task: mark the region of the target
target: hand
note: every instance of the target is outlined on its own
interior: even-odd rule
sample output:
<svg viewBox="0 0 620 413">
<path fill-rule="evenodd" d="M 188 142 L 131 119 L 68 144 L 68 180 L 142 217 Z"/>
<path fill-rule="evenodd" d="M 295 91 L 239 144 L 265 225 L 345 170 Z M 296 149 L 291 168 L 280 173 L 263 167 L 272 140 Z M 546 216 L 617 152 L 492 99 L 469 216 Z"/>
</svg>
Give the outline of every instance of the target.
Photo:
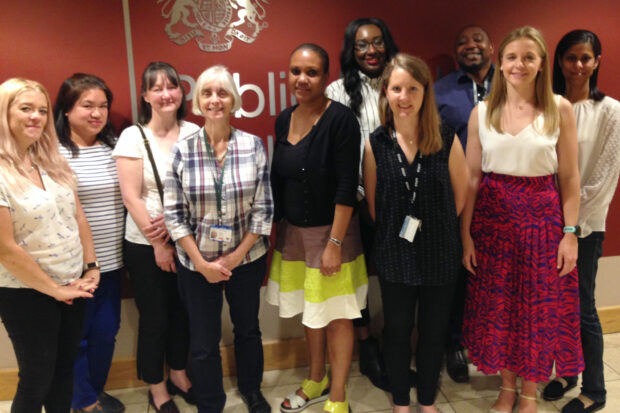
<svg viewBox="0 0 620 413">
<path fill-rule="evenodd" d="M 93 297 L 92 293 L 83 290 L 79 288 L 72 283 L 63 286 L 59 286 L 52 291 L 50 295 L 55 299 L 70 305 L 72 304 L 74 299 L 79 298 L 91 298 Z"/>
<path fill-rule="evenodd" d="M 151 243 L 153 243 L 156 241 L 160 241 L 166 243 L 170 238 L 169 234 L 165 225 L 164 219 L 162 214 L 150 220 L 150 225 L 143 227 L 142 231 Z"/>
<path fill-rule="evenodd" d="M 74 286 L 83 291 L 86 291 L 92 294 L 97 288 L 100 281 L 100 269 L 91 269 L 85 273 L 84 273 L 82 277 L 68 284 Z"/>
<path fill-rule="evenodd" d="M 216 283 L 229 280 L 232 272 L 222 265 L 218 260 L 221 260 L 222 256 L 215 261 L 211 262 L 204 261 L 199 265 L 196 266 L 196 270 L 202 274 L 209 283 Z"/>
<path fill-rule="evenodd" d="M 231 271 L 237 267 L 243 260 L 243 256 L 233 251 L 233 252 L 221 256 L 215 260 L 213 262 L 221 265 L 227 269 Z"/>
<path fill-rule="evenodd" d="M 171 272 L 176 272 L 176 265 L 174 259 L 176 255 L 176 251 L 172 245 L 165 243 L 161 242 L 157 242 L 153 244 L 153 246 L 155 255 L 156 265 L 164 271 Z"/>
<path fill-rule="evenodd" d="M 463 237 L 462 243 L 463 249 L 463 253 L 462 264 L 470 273 L 475 274 L 475 269 L 477 265 L 474 241 L 471 236 L 467 235 L 468 236 Z"/>
<path fill-rule="evenodd" d="M 576 265 L 578 254 L 578 247 L 577 236 L 571 233 L 566 233 L 560 242 L 558 249 L 557 269 L 559 270 L 559 276 L 561 277 L 572 271 Z"/>
<path fill-rule="evenodd" d="M 342 254 L 341 247 L 329 241 L 328 241 L 321 258 L 320 271 L 322 275 L 328 276 L 332 276 L 339 272 L 341 268 L 341 264 L 342 260 L 341 255 Z"/>
</svg>

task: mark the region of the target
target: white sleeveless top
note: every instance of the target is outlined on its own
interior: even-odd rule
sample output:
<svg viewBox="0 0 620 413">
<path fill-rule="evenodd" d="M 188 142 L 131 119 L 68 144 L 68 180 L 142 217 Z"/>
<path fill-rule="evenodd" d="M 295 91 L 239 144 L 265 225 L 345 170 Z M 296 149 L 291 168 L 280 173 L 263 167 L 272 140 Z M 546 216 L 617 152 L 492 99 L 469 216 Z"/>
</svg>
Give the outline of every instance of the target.
<svg viewBox="0 0 620 413">
<path fill-rule="evenodd" d="M 481 167 L 483 172 L 489 172 L 514 176 L 533 177 L 544 176 L 557 173 L 558 165 L 556 146 L 560 132 L 559 128 L 550 135 L 543 134 L 544 117 L 541 113 L 535 120 L 515 135 L 497 132 L 493 127 L 487 129 L 486 122 L 486 102 L 479 102 L 478 107 L 479 135 L 482 148 L 482 158 Z M 555 95 L 556 103 L 559 104 L 560 95 Z"/>
</svg>

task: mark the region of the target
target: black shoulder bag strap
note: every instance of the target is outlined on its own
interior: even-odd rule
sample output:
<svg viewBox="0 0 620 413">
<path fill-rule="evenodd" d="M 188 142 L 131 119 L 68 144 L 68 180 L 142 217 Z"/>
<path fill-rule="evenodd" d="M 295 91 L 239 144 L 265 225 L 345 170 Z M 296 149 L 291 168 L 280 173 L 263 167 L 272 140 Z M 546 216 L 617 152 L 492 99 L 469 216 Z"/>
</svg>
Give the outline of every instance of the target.
<svg viewBox="0 0 620 413">
<path fill-rule="evenodd" d="M 150 146 L 142 126 L 140 124 L 136 124 L 142 136 L 145 148 L 146 148 L 147 152 L 152 168 L 157 187 L 162 204 L 163 206 L 163 187 L 160 178 Z"/>
</svg>

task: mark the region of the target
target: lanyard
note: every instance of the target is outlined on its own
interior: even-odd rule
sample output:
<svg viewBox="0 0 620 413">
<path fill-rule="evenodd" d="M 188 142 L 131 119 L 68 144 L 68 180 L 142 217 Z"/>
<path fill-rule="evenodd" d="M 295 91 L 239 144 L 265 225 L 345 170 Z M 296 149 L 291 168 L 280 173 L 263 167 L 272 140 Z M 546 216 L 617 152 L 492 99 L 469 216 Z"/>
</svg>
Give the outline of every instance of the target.
<svg viewBox="0 0 620 413">
<path fill-rule="evenodd" d="M 394 147 L 399 164 L 400 171 L 407 191 L 410 195 L 409 199 L 413 210 L 413 208 L 417 196 L 417 192 L 419 185 L 419 176 L 421 169 L 421 160 L 423 156 L 421 153 L 419 156 L 414 157 L 414 164 L 416 164 L 414 180 L 413 185 L 410 184 L 409 179 L 407 173 L 408 165 L 401 153 L 400 153 L 396 135 L 396 131 L 393 131 L 392 135 Z M 416 163 L 416 157 L 419 161 Z"/>
<path fill-rule="evenodd" d="M 478 94 L 477 83 L 473 80 L 472 79 L 473 96 L 474 106 L 476 106 L 479 101 L 484 100 L 484 98 L 488 95 L 491 79 L 487 76 L 484 81 L 483 83 L 484 91 L 484 95 L 481 100 L 478 98 Z"/>
<path fill-rule="evenodd" d="M 222 219 L 223 215 L 222 208 L 222 193 L 224 170 L 226 161 L 226 157 L 221 166 L 221 172 L 218 179 L 217 174 L 218 166 L 216 158 L 215 153 L 208 141 L 206 134 L 206 131 L 203 127 L 203 135 L 208 155 L 213 158 L 213 162 L 215 167 L 214 171 L 212 174 L 216 196 L 216 200 L 218 219 L 218 225 L 222 225 Z"/>
</svg>

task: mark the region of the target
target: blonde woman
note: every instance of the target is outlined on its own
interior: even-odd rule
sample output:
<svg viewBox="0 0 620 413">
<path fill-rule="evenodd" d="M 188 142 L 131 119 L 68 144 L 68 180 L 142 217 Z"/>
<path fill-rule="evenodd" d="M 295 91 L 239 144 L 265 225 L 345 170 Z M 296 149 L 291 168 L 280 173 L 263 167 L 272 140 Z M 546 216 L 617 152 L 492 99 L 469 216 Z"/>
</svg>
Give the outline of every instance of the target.
<svg viewBox="0 0 620 413">
<path fill-rule="evenodd" d="M 469 280 L 464 329 L 464 342 L 475 365 L 486 374 L 501 373 L 502 383 L 500 394 L 490 412 L 511 412 L 517 400 L 516 379 L 522 377 L 519 412 L 536 412 L 536 382 L 548 381 L 554 361 L 558 375 L 576 375 L 584 368 L 579 335 L 579 306 L 576 267 L 577 251 L 576 227 L 579 209 L 579 180 L 575 118 L 571 105 L 566 99 L 552 95 L 549 57 L 543 36 L 534 28 L 524 27 L 512 31 L 500 44 L 498 71 L 494 78 L 488 101 L 480 103 L 472 112 L 468 128 L 467 160 L 472 176 L 468 201 L 461 222 L 465 266 L 472 274 Z"/>
<path fill-rule="evenodd" d="M 49 412 L 68 412 L 71 407 L 73 383 L 73 367 L 81 336 L 86 302 L 81 298 L 90 298 L 97 287 L 100 275 L 89 226 L 76 194 L 76 186 L 71 169 L 58 150 L 50 100 L 47 92 L 40 83 L 24 79 L 12 78 L 0 85 L 0 229 L 0 316 L 12 342 L 19 366 L 19 382 L 12 406 L 13 412 L 36 412 L 44 408 Z"/>
</svg>

